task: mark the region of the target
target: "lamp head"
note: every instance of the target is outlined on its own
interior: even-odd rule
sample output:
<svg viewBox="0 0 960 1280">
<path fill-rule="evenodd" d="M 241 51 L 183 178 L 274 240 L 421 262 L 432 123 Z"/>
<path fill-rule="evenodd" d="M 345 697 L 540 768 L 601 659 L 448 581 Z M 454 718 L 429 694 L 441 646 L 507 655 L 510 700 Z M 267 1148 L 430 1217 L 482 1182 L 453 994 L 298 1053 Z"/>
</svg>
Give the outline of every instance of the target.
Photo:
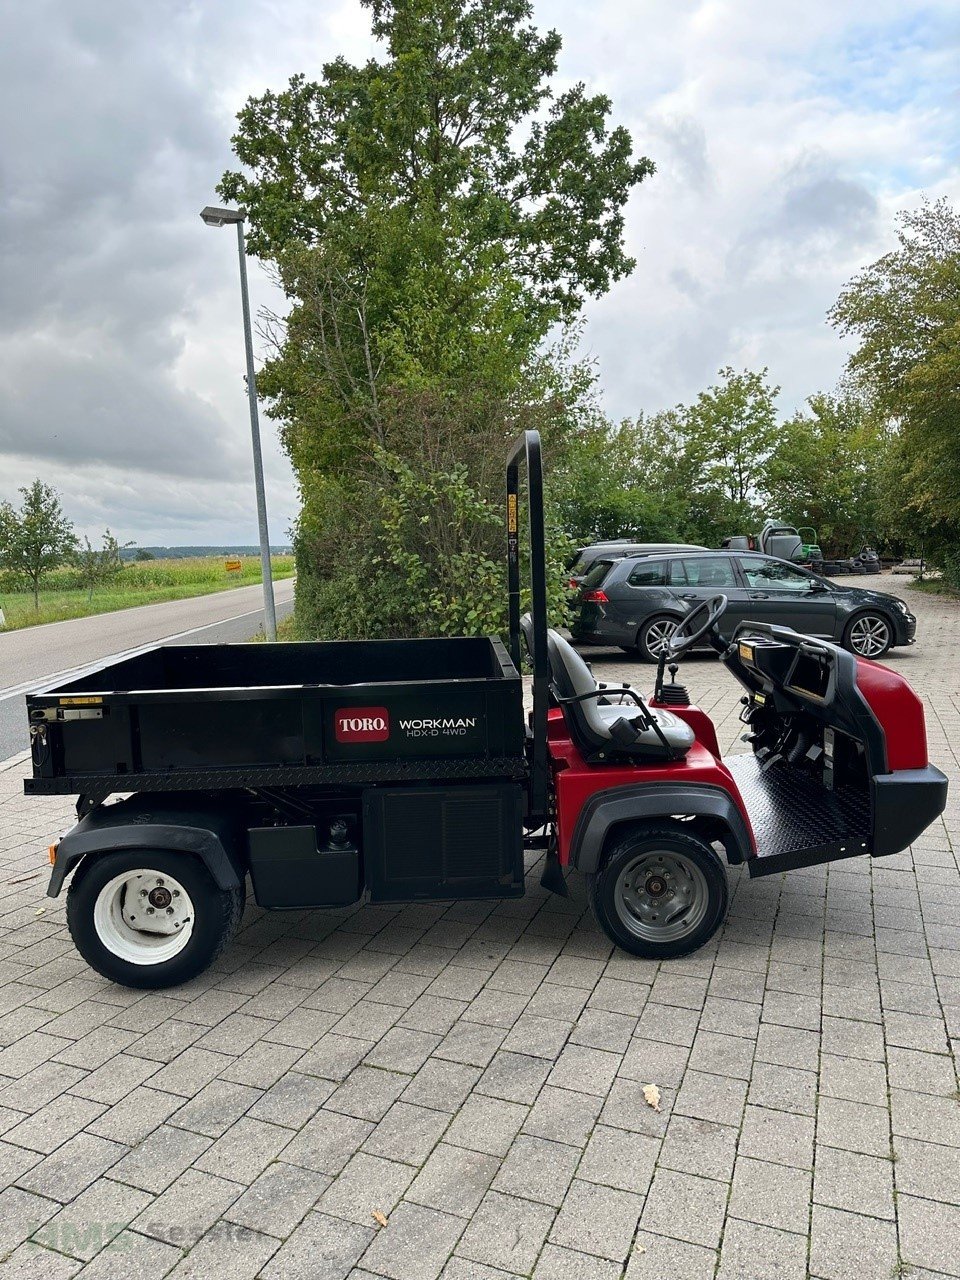
<svg viewBox="0 0 960 1280">
<path fill-rule="evenodd" d="M 200 216 L 206 225 L 214 227 L 222 227 L 229 224 L 235 224 L 243 221 L 243 212 L 239 210 L 220 207 L 208 206 L 201 210 Z"/>
</svg>

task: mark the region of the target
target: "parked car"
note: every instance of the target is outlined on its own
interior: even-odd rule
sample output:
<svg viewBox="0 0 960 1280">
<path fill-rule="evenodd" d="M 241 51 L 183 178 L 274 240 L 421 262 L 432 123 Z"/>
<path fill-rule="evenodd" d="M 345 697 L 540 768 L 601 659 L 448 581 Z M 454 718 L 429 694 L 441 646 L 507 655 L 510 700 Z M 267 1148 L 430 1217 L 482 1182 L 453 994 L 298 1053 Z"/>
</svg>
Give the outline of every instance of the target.
<svg viewBox="0 0 960 1280">
<path fill-rule="evenodd" d="M 637 650 L 646 661 L 656 661 L 682 617 L 704 600 L 722 593 L 729 602 L 721 623 L 721 633 L 730 636 L 742 620 L 782 624 L 802 633 L 833 640 L 860 656 L 877 659 L 893 647 L 913 644 L 917 621 L 905 602 L 890 594 L 832 582 L 804 568 L 760 553 L 715 551 L 662 556 L 652 555 L 597 559 L 581 584 L 575 602 L 579 607 L 572 624 L 573 639 L 579 643 L 622 647 L 627 652 Z"/>
<path fill-rule="evenodd" d="M 594 544 L 578 549 L 574 558 L 568 563 L 569 583 L 571 588 L 576 589 L 592 566 L 600 559 L 613 560 L 625 556 L 635 556 L 647 554 L 663 554 L 673 552 L 708 550 L 696 544 L 666 543 L 641 543 L 629 540 L 612 540 Z"/>
</svg>

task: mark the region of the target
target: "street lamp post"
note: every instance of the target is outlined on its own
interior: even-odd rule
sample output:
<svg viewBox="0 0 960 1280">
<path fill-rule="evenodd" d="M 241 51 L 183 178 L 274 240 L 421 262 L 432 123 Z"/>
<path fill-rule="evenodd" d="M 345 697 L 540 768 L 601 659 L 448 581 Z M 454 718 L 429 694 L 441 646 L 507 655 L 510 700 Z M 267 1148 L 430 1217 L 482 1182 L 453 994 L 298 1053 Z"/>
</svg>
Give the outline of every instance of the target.
<svg viewBox="0 0 960 1280">
<path fill-rule="evenodd" d="M 246 377 L 251 429 L 253 459 L 259 530 L 266 639 L 271 642 L 277 639 L 276 618 L 264 483 L 251 324 L 248 292 L 245 244 L 243 227 L 244 215 L 240 210 L 207 206 L 203 209 L 200 216 L 206 225 L 216 227 L 235 224 L 237 229 L 246 365 Z"/>
</svg>

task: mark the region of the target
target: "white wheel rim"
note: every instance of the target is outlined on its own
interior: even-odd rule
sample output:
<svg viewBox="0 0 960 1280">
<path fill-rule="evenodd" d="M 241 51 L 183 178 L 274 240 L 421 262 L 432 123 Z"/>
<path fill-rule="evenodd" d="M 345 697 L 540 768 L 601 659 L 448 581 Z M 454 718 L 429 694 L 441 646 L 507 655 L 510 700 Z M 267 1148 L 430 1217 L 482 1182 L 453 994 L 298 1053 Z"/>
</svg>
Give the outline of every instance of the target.
<svg viewBox="0 0 960 1280">
<path fill-rule="evenodd" d="M 851 645 L 858 654 L 869 658 L 881 654 L 889 644 L 889 628 L 885 621 L 875 616 L 868 615 L 856 620 L 851 629 Z"/>
<path fill-rule="evenodd" d="M 94 926 L 101 944 L 115 956 L 131 964 L 146 966 L 164 963 L 180 953 L 191 937 L 194 924 L 194 906 L 188 893 L 179 882 L 167 874 L 145 868 L 126 872 L 112 879 L 101 889 L 94 906 Z"/>
</svg>

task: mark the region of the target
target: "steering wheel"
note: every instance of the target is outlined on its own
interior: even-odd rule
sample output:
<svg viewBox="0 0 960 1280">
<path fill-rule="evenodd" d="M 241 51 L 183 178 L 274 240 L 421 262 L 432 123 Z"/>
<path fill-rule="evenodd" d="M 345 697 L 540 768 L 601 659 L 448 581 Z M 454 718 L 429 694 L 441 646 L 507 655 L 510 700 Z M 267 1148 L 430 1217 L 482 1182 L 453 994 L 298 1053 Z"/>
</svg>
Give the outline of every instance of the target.
<svg viewBox="0 0 960 1280">
<path fill-rule="evenodd" d="M 672 657 L 677 657 L 691 649 L 704 635 L 713 630 L 727 608 L 728 600 L 725 594 L 719 594 L 702 602 L 682 619 L 667 642 L 667 648 Z"/>
</svg>

